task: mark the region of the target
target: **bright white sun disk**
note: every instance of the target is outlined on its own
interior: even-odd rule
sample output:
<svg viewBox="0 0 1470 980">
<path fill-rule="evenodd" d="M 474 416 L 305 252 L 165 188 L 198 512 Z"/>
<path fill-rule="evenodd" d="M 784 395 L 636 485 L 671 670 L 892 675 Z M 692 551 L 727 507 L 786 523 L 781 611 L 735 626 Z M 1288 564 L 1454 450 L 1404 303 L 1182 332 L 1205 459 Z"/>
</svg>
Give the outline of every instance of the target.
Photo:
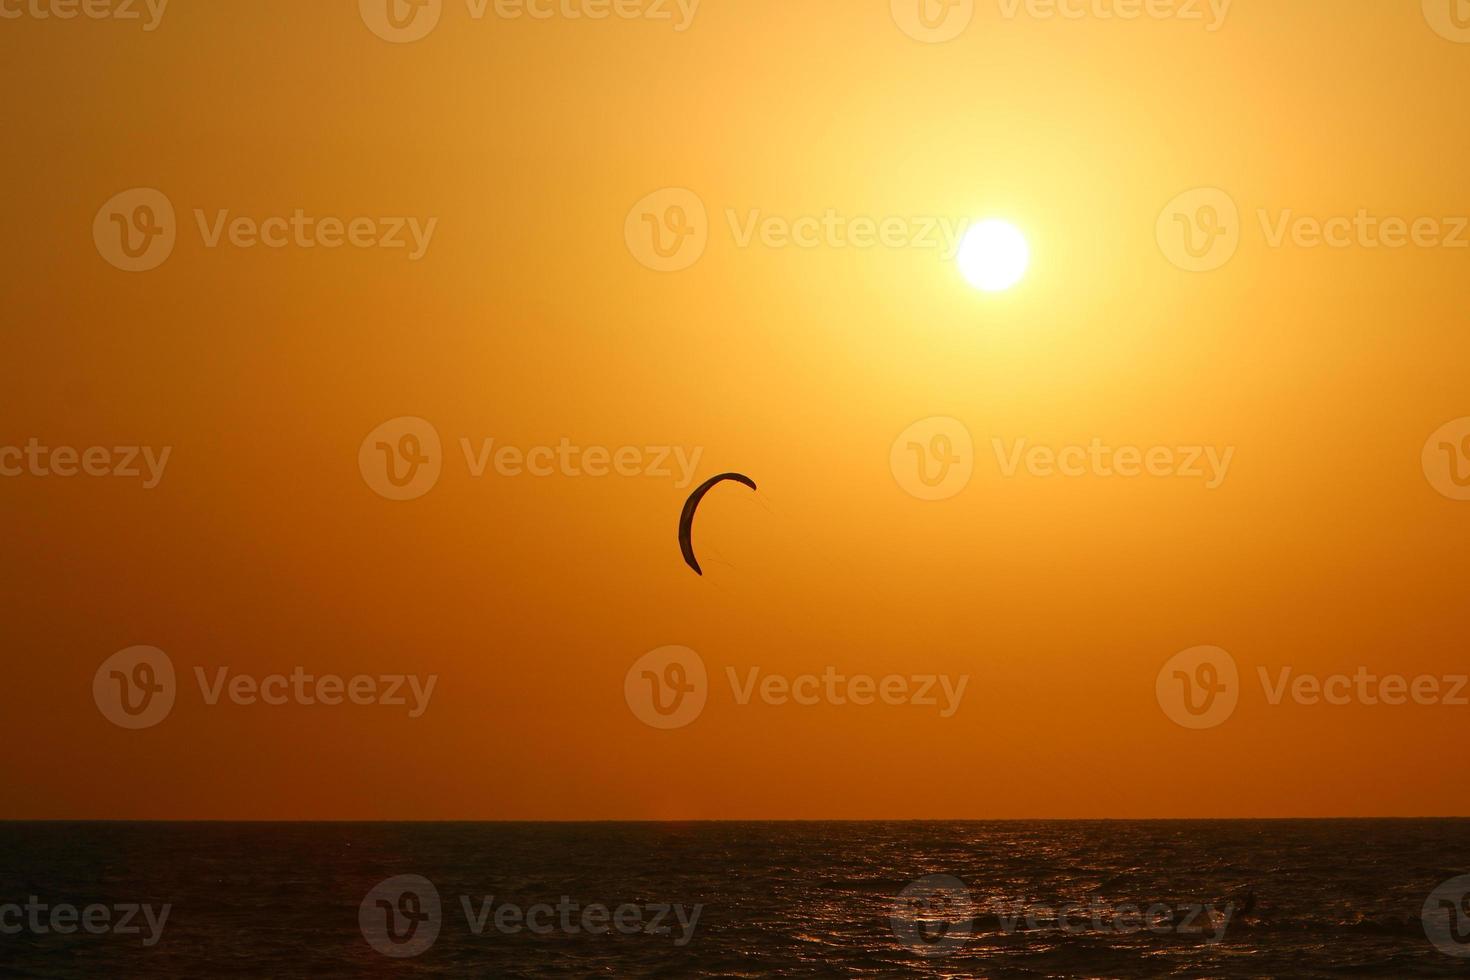
<svg viewBox="0 0 1470 980">
<path fill-rule="evenodd" d="M 988 292 L 1002 291 L 1016 284 L 1024 275 L 1029 264 L 1030 252 L 1025 238 L 1015 226 L 997 219 L 989 219 L 972 226 L 963 237 L 956 261 L 966 280 L 977 289 Z"/>
</svg>

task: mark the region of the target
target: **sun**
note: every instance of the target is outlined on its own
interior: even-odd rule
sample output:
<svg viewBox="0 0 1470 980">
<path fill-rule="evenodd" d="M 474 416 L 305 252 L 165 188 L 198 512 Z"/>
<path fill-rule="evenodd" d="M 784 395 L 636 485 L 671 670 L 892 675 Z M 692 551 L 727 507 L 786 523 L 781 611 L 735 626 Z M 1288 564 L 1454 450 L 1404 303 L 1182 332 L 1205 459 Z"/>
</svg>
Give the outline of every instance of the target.
<svg viewBox="0 0 1470 980">
<path fill-rule="evenodd" d="M 1030 251 L 1026 239 L 1016 227 L 1002 220 L 989 219 L 973 225 L 963 236 L 956 260 L 962 274 L 973 287 L 986 292 L 999 292 L 1010 288 L 1022 279 L 1029 265 Z"/>
</svg>

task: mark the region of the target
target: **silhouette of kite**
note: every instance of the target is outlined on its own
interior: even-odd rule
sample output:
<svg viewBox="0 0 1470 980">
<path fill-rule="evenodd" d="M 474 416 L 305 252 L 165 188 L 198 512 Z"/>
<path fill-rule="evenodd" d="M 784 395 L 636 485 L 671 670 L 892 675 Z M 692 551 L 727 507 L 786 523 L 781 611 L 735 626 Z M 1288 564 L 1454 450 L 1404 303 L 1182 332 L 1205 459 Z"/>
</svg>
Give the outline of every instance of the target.
<svg viewBox="0 0 1470 980">
<path fill-rule="evenodd" d="M 699 486 L 686 501 L 681 516 L 678 535 L 682 553 L 685 561 L 696 573 L 702 576 L 702 570 L 695 555 L 692 544 L 692 526 L 696 511 L 706 494 L 717 485 L 726 481 L 739 482 L 754 491 L 758 489 L 754 481 L 739 473 L 725 473 L 711 478 Z"/>
</svg>

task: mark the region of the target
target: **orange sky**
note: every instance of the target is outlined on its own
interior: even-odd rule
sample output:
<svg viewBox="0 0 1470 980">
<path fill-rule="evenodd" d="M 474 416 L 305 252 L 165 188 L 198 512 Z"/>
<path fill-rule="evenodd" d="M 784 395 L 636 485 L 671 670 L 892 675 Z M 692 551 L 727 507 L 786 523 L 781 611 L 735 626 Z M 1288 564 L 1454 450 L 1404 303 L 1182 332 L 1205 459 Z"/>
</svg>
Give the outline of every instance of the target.
<svg viewBox="0 0 1470 980">
<path fill-rule="evenodd" d="M 434 30 L 409 44 L 376 37 L 352 2 L 169 3 L 159 23 L 35 17 L 33 0 L 0 0 L 8 154 L 3 182 L 6 364 L 0 445 L 173 447 L 161 479 L 0 477 L 0 632 L 8 668 L 0 699 L 11 748 L 0 757 L 0 818 L 769 818 L 1417 815 L 1470 813 L 1470 790 L 1447 766 L 1470 706 L 1269 704 L 1256 673 L 1468 673 L 1463 625 L 1470 504 L 1435 492 L 1420 459 L 1431 432 L 1470 413 L 1467 249 L 1271 246 L 1279 215 L 1466 216 L 1470 46 L 1436 35 L 1418 4 L 1234 3 L 1217 30 L 1187 19 L 1046 18 L 991 0 L 952 41 L 928 44 L 906 35 L 885 3 L 702 2 L 683 31 L 674 20 L 473 17 L 464 0 L 446 0 Z M 742 246 L 730 218 L 822 216 L 1007 219 L 1030 239 L 1031 271 L 1010 293 L 979 294 L 936 249 Z M 472 476 L 460 445 L 668 447 L 699 453 L 695 480 L 733 468 L 756 478 L 759 494 L 728 485 L 709 496 L 696 527 L 704 578 L 682 565 L 673 532 L 688 487 L 672 476 Z M 208 705 L 193 675 L 235 672 L 437 676 L 421 718 L 393 706 Z M 725 669 L 795 675 L 965 675 L 964 702 L 950 718 L 918 706 L 737 704 Z M 1233 448 L 1225 480 L 1004 475 L 993 445 Z M 305 216 L 436 221 L 424 249 L 209 246 L 220 213 L 259 220 Z M 1159 708 L 1154 680 L 1169 657 L 1204 643 L 1230 651 L 1245 685 L 1232 718 L 1208 731 L 1180 728 Z M 710 670 L 708 705 L 685 729 L 642 725 L 624 699 L 624 675 L 645 652 L 674 643 L 696 650 Z M 162 648 L 180 674 L 173 713 L 136 732 L 112 725 L 91 697 L 99 664 L 137 643 Z M 1177 268 L 1155 237 L 1161 208 L 1192 188 L 1221 188 L 1240 209 L 1238 252 L 1209 273 Z M 949 500 L 922 501 L 904 490 L 889 463 L 899 433 L 931 416 L 959 419 L 974 439 L 973 478 Z M 429 421 L 443 441 L 439 482 L 414 501 L 385 500 L 361 476 L 358 452 L 370 431 L 405 415 Z M 175 209 L 173 254 L 150 272 L 121 272 L 94 245 L 93 218 L 118 191 L 154 187 Z M 647 269 L 624 240 L 634 202 L 669 187 L 691 190 L 708 211 L 704 255 L 680 272 Z"/>
</svg>

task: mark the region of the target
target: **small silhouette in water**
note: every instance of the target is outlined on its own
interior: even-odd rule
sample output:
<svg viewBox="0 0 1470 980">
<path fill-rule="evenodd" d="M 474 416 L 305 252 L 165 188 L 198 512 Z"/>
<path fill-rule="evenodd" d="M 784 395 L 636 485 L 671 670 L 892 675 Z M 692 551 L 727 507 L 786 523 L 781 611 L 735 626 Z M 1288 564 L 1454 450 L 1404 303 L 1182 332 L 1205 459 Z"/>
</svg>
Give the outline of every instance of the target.
<svg viewBox="0 0 1470 980">
<path fill-rule="evenodd" d="M 717 485 L 726 481 L 738 482 L 754 491 L 758 488 L 751 479 L 739 473 L 726 473 L 711 478 L 696 488 L 684 504 L 679 525 L 678 537 L 684 560 L 696 573 L 702 576 L 702 570 L 695 555 L 692 544 L 692 526 L 696 511 L 706 494 Z"/>
<path fill-rule="evenodd" d="M 1247 919 L 1254 910 L 1256 902 L 1256 896 L 1253 889 L 1247 889 L 1242 892 L 1232 896 L 1231 900 L 1234 905 L 1234 915 L 1240 919 Z"/>
<path fill-rule="evenodd" d="M 1227 929 L 1232 926 L 1244 927 L 1258 924 L 1253 918 L 1256 902 L 1256 895 L 1253 888 L 1243 888 L 1221 899 L 1217 904 L 1224 915 L 1215 922 L 1223 937 Z"/>
</svg>

